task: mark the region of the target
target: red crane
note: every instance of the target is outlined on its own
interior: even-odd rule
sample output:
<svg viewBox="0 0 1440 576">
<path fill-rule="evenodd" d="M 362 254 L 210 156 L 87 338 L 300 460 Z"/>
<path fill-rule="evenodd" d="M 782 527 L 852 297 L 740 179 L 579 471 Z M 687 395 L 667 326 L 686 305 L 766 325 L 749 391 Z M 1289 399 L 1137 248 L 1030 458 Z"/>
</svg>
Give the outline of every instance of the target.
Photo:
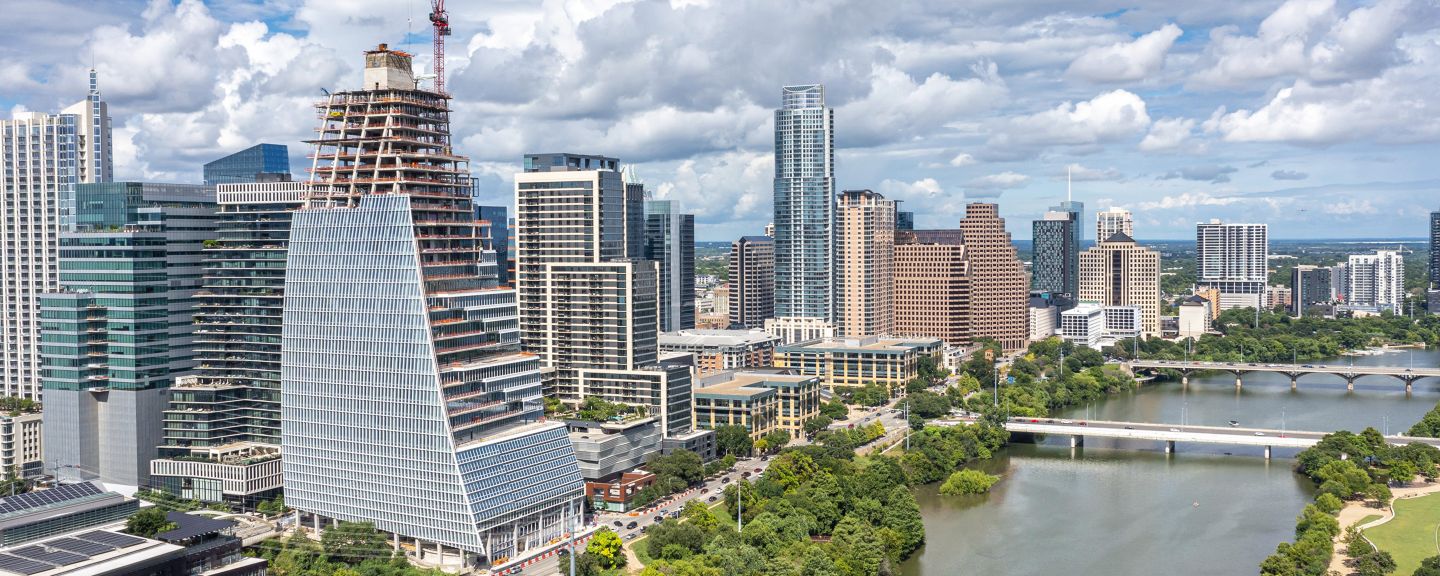
<svg viewBox="0 0 1440 576">
<path fill-rule="evenodd" d="M 445 36 L 450 36 L 452 32 L 447 13 L 444 8 L 444 0 L 431 0 L 432 11 L 429 15 L 433 30 L 434 71 L 435 75 L 435 91 L 442 94 L 446 93 L 444 85 L 445 77 L 444 69 L 445 53 Z"/>
</svg>

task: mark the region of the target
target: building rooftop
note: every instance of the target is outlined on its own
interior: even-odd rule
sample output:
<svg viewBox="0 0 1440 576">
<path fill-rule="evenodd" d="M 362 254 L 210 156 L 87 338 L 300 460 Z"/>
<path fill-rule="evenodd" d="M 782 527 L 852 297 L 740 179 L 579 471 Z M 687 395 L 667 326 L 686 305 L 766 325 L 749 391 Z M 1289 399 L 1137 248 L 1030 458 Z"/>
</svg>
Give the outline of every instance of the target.
<svg viewBox="0 0 1440 576">
<path fill-rule="evenodd" d="M 770 375 L 736 374 L 734 378 L 725 381 L 703 386 L 693 390 L 693 394 L 697 397 L 740 399 L 753 399 L 777 394 L 775 389 L 765 385 Z"/>
<path fill-rule="evenodd" d="M 825 338 L 795 343 L 788 345 L 779 346 L 778 349 L 789 350 L 858 350 L 880 352 L 903 352 L 921 346 L 940 346 L 944 341 L 937 338 L 885 338 L 874 336 L 867 337 Z"/>
<path fill-rule="evenodd" d="M 660 346 L 682 346 L 715 347 L 750 345 L 766 342 L 778 342 L 779 339 L 759 329 L 743 330 L 699 329 L 690 329 L 673 332 L 661 333 L 657 339 Z"/>
<path fill-rule="evenodd" d="M 91 530 L 86 532 L 69 534 L 9 549 L 0 554 L 0 575 L 29 576 L 57 576 L 61 574 L 101 574 L 122 573 L 127 568 L 158 558 L 162 558 L 181 550 L 180 546 L 124 534 L 114 530 Z"/>
</svg>

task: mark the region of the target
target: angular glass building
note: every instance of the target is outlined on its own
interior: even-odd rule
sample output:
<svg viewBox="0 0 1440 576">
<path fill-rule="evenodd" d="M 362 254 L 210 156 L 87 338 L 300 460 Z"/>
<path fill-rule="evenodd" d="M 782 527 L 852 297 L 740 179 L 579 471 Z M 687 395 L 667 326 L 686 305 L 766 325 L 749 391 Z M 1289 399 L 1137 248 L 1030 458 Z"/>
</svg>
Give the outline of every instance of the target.
<svg viewBox="0 0 1440 576">
<path fill-rule="evenodd" d="M 286 500 L 320 529 L 328 519 L 371 522 L 429 565 L 491 566 L 562 536 L 573 524 L 583 498 L 583 482 L 564 424 L 543 421 L 539 358 L 521 351 L 515 291 L 496 286 L 494 253 L 481 251 L 465 160 L 450 148 L 447 95 L 416 88 L 409 54 L 381 47 L 366 53 L 365 90 L 336 93 L 318 105 L 321 121 L 316 147 L 317 166 L 306 207 L 293 215 L 287 259 L 282 350 L 282 408 L 283 472 Z"/>
<path fill-rule="evenodd" d="M 657 262 L 659 270 L 659 318 L 661 331 L 668 332 L 694 328 L 696 319 L 695 292 L 695 231 L 694 214 L 680 214 L 670 200 L 646 201 L 645 258 Z"/>
<path fill-rule="evenodd" d="M 775 246 L 775 315 L 780 318 L 818 318 L 830 323 L 835 321 L 835 281 L 834 272 L 836 198 L 834 184 L 834 154 L 833 109 L 825 106 L 823 85 L 784 86 L 782 93 L 782 107 L 775 112 L 774 242 Z"/>
<path fill-rule="evenodd" d="M 233 183 L 274 182 L 290 180 L 290 167 L 288 155 L 288 148 L 284 145 L 262 143 L 205 164 L 203 168 L 204 184 L 213 185 Z"/>
</svg>

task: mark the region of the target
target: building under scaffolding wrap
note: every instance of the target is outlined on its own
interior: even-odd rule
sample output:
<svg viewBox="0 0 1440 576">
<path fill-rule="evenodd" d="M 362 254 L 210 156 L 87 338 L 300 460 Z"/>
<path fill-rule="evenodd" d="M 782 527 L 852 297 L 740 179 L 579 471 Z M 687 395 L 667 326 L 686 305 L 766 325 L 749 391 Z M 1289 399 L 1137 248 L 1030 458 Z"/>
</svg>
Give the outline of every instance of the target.
<svg viewBox="0 0 1440 576">
<path fill-rule="evenodd" d="M 450 148 L 448 96 L 418 87 L 408 54 L 382 46 L 366 53 L 364 90 L 334 93 L 318 105 L 320 120 L 306 207 L 294 213 L 287 260 L 282 355 L 283 476 L 286 501 L 317 529 L 332 521 L 364 521 L 392 534 L 395 546 L 412 550 L 423 564 L 486 566 L 501 562 L 563 536 L 580 507 L 584 484 L 563 424 L 544 421 L 538 357 L 521 352 L 515 291 L 497 286 L 494 252 L 482 250 L 479 225 L 472 209 L 466 159 Z"/>
</svg>

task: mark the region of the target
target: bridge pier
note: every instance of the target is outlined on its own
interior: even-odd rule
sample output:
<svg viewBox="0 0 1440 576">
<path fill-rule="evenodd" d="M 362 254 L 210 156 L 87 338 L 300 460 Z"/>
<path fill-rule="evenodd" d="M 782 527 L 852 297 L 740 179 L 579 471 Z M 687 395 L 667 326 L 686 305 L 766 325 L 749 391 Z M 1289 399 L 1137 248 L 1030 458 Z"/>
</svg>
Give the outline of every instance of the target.
<svg viewBox="0 0 1440 576">
<path fill-rule="evenodd" d="M 1266 460 L 1270 460 L 1272 456 L 1272 446 L 1264 446 L 1264 457 Z"/>
<path fill-rule="evenodd" d="M 1188 372 L 1182 374 L 1182 388 L 1187 387 L 1188 387 Z"/>
<path fill-rule="evenodd" d="M 1351 374 L 1353 375 L 1343 375 L 1347 383 L 1347 391 L 1354 391 L 1354 383 L 1357 377 L 1358 376 Z"/>
<path fill-rule="evenodd" d="M 1291 390 L 1295 392 L 1298 388 L 1298 377 L 1294 375 L 1290 376 Z"/>
<path fill-rule="evenodd" d="M 1172 441 L 1165 441 L 1165 447 L 1164 449 L 1166 454 L 1173 454 L 1176 448 L 1175 441 L 1171 440 Z"/>
<path fill-rule="evenodd" d="M 1238 389 L 1243 386 L 1241 374 L 1237 372 L 1235 382 L 1235 387 Z"/>
<path fill-rule="evenodd" d="M 1071 435 L 1070 438 L 1070 448 L 1074 449 L 1075 448 L 1083 446 L 1083 436 L 1077 435 Z"/>
</svg>

